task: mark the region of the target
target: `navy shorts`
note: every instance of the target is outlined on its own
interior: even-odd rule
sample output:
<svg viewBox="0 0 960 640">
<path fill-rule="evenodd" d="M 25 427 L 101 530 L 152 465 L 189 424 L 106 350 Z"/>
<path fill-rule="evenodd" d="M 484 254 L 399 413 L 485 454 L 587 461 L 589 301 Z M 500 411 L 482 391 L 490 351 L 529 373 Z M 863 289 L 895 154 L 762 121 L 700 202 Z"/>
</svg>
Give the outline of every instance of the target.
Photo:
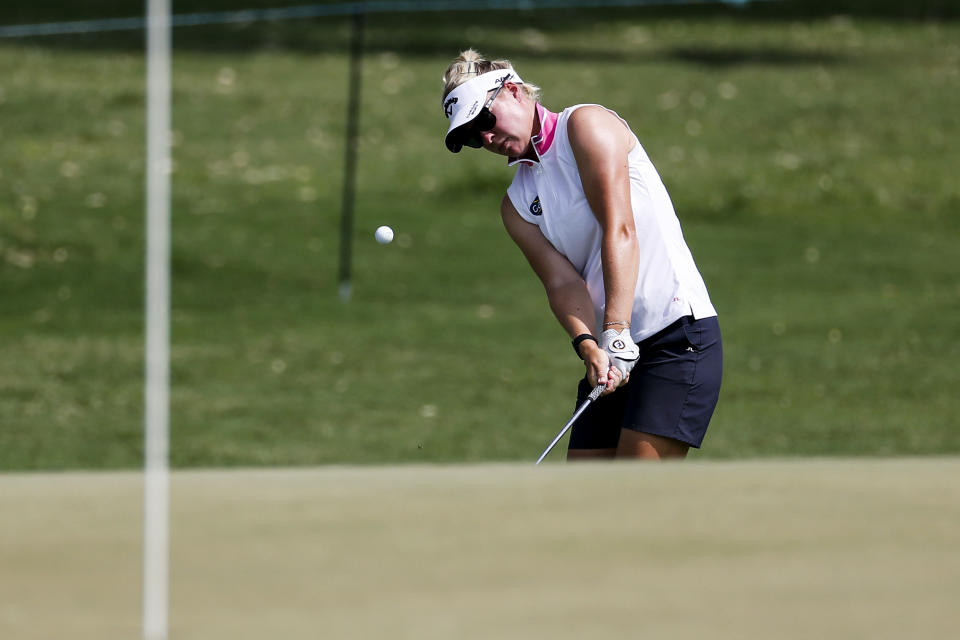
<svg viewBox="0 0 960 640">
<path fill-rule="evenodd" d="M 630 374 L 630 380 L 626 385 L 592 403 L 572 427 L 569 449 L 617 448 L 621 427 L 678 440 L 696 448 L 700 448 L 719 396 L 722 371 L 722 347 L 719 325 L 716 316 L 697 320 L 688 315 L 639 343 L 640 359 Z M 592 389 L 585 378 L 579 382 L 577 406 L 583 402 Z"/>
</svg>

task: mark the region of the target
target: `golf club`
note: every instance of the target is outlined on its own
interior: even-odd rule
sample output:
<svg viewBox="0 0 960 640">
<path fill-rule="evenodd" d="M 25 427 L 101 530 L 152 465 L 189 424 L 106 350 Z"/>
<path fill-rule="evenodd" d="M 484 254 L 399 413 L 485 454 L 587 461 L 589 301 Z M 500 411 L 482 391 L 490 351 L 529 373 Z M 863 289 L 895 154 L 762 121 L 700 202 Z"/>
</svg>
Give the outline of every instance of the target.
<svg viewBox="0 0 960 640">
<path fill-rule="evenodd" d="M 580 406 L 575 412 L 572 417 L 558 434 L 542 453 L 536 462 L 538 466 L 541 462 L 571 427 L 592 401 L 596 400 L 601 394 L 605 388 L 606 384 L 598 384 L 591 392 Z"/>
</svg>

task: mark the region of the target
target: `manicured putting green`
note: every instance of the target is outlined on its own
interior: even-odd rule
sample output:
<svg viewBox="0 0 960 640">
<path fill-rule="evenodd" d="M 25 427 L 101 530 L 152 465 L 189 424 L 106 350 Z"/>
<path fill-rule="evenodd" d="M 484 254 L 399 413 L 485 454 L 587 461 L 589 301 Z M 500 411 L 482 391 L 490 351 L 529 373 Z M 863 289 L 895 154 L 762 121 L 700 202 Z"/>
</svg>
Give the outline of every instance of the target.
<svg viewBox="0 0 960 640">
<path fill-rule="evenodd" d="M 960 620 L 960 458 L 925 459 L 704 462 L 669 464 L 421 466 L 188 471 L 172 475 L 171 637 L 180 640 L 335 638 L 437 639 L 710 638 L 952 638 Z M 0 474 L 0 638 L 136 639 L 140 634 L 142 477 L 137 473 Z"/>
</svg>

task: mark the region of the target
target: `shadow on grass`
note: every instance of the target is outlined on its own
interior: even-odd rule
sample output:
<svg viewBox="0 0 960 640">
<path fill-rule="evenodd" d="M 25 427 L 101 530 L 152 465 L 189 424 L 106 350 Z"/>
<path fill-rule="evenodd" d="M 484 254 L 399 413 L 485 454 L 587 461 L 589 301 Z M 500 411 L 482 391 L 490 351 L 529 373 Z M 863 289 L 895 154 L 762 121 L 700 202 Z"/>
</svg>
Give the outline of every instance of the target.
<svg viewBox="0 0 960 640">
<path fill-rule="evenodd" d="M 760 48 L 702 46 L 635 51 L 621 43 L 598 42 L 592 37 L 587 43 L 545 48 L 538 47 L 525 32 L 533 29 L 549 36 L 551 42 L 571 42 L 605 25 L 649 24 L 652 19 L 727 18 L 747 22 L 762 18 L 762 13 L 721 6 L 705 6 L 682 9 L 631 8 L 603 10 L 576 9 L 547 11 L 506 10 L 478 12 L 372 14 L 367 17 L 364 38 L 365 54 L 391 53 L 410 58 L 452 59 L 461 50 L 471 45 L 503 57 L 582 63 L 649 63 L 676 62 L 713 67 L 741 65 L 834 65 L 846 60 L 835 54 L 765 46 Z M 285 52 L 304 55 L 342 55 L 350 50 L 351 18 L 340 17 L 211 25 L 176 28 L 173 34 L 173 52 L 222 54 L 237 53 Z M 116 31 L 96 33 L 0 40 L 0 46 L 24 46 L 67 50 L 143 52 L 145 41 L 142 31 Z M 517 32 L 516 37 L 505 38 L 505 24 Z"/>
<path fill-rule="evenodd" d="M 544 60 L 582 64 L 629 63 L 644 64 L 681 63 L 712 68 L 743 66 L 836 66 L 851 63 L 849 56 L 834 53 L 785 48 L 713 46 L 678 47 L 644 51 L 592 49 L 576 46 L 562 48 L 536 49 L 521 44 L 491 48 L 491 55 L 511 59 Z M 349 51 L 349 38 L 340 33 L 330 33 L 329 37 L 271 29 L 224 27 L 202 27 L 180 32 L 174 36 L 173 53 L 252 55 L 271 52 L 282 52 L 307 56 L 346 55 Z M 365 56 L 391 53 L 406 59 L 427 59 L 452 60 L 459 51 L 471 45 L 464 39 L 456 37 L 427 40 L 418 38 L 381 38 L 377 32 L 370 30 L 367 35 L 364 50 Z M 137 33 L 74 36 L 67 38 L 40 38 L 0 41 L 0 47 L 15 42 L 33 47 L 94 52 L 122 52 L 135 53 L 144 49 L 142 34 Z M 485 54 L 489 48 L 480 44 L 476 46 Z"/>
<path fill-rule="evenodd" d="M 729 5 L 717 0 L 691 4 L 621 7 L 524 10 L 510 9 L 475 11 L 446 10 L 438 12 L 429 9 L 432 0 L 424 0 L 425 12 L 375 13 L 370 15 L 388 15 L 391 23 L 407 20 L 419 22 L 434 22 L 438 16 L 462 23 L 480 18 L 496 26 L 515 28 L 521 19 L 535 17 L 538 25 L 563 21 L 583 27 L 599 22 L 625 19 L 676 19 L 728 17 L 745 20 L 791 20 L 818 19 L 839 15 L 906 20 L 948 20 L 960 17 L 960 4 L 954 0 L 790 0 L 748 2 L 742 5 Z M 29 2 L 9 2 L 0 4 L 0 25 L 6 25 L 119 18 L 125 18 L 142 13 L 145 4 L 108 0 L 33 0 Z M 172 4 L 175 13 L 198 13 L 287 8 L 308 5 L 346 5 L 350 0 L 178 0 Z"/>
</svg>

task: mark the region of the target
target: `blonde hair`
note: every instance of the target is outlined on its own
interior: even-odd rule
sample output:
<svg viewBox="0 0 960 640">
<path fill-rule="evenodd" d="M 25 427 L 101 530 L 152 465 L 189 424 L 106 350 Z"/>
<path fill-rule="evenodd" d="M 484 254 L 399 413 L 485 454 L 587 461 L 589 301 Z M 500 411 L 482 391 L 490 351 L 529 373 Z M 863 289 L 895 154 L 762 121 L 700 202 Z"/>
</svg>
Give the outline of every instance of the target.
<svg viewBox="0 0 960 640">
<path fill-rule="evenodd" d="M 458 58 L 451 63 L 443 75 L 442 81 L 444 87 L 441 101 L 445 100 L 448 94 L 462 84 L 473 78 L 488 72 L 500 69 L 514 68 L 508 59 L 492 61 L 484 59 L 481 54 L 470 48 L 461 52 Z M 526 95 L 533 101 L 540 101 L 540 87 L 525 81 L 520 86 Z"/>
</svg>

